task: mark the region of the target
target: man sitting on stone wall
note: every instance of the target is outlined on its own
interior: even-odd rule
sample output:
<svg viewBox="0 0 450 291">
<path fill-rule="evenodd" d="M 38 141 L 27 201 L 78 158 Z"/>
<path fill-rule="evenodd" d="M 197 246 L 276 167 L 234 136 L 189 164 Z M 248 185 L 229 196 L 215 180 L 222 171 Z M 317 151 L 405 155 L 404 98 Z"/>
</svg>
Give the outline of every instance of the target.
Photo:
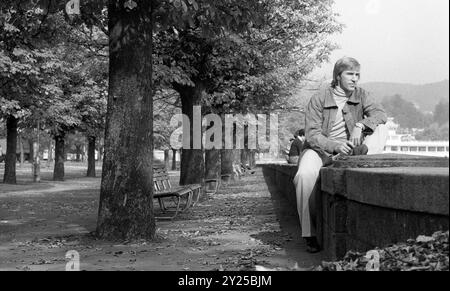
<svg viewBox="0 0 450 291">
<path fill-rule="evenodd" d="M 360 64 L 353 58 L 345 57 L 336 62 L 334 69 L 332 85 L 320 91 L 312 97 L 306 109 L 305 126 L 306 141 L 294 182 L 296 187 L 297 207 L 303 236 L 307 242 L 308 252 L 316 252 L 320 250 L 316 239 L 315 226 L 315 189 L 321 167 L 329 165 L 340 155 L 353 155 L 376 154 L 382 153 L 387 140 L 388 132 L 385 124 L 387 120 L 386 114 L 380 106 L 372 101 L 364 90 L 357 86 L 360 76 Z"/>
</svg>

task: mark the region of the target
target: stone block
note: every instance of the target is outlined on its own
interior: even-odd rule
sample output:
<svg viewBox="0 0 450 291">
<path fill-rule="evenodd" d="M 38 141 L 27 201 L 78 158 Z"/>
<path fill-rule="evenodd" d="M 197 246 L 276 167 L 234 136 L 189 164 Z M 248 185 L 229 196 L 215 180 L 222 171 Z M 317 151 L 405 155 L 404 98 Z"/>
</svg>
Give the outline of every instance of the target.
<svg viewBox="0 0 450 291">
<path fill-rule="evenodd" d="M 329 208 L 329 224 L 332 231 L 339 233 L 343 233 L 347 231 L 347 200 L 342 197 L 337 196 L 333 196 L 335 197 L 332 197 L 331 202 L 328 206 Z"/>
<path fill-rule="evenodd" d="M 348 199 L 367 204 L 397 209 L 443 215 L 449 215 L 449 175 L 448 168 L 421 168 L 398 168 L 348 169 L 346 175 L 346 195 Z"/>
<path fill-rule="evenodd" d="M 324 246 L 324 250 L 326 255 L 326 259 L 329 260 L 338 260 L 342 259 L 345 255 L 347 251 L 347 234 L 339 233 L 335 233 L 331 231 L 328 231 L 326 235 L 326 241 Z"/>
<path fill-rule="evenodd" d="M 377 247 L 383 247 L 387 245 L 400 242 L 404 242 L 411 238 L 415 239 L 419 235 L 430 235 L 437 231 L 449 229 L 449 220 L 448 216 L 442 215 L 435 215 L 426 213 L 398 210 L 359 203 L 354 201 L 348 201 L 347 222 L 347 235 L 355 242 L 347 247 L 354 249 L 352 250 L 365 251 Z M 357 245 L 358 249 L 353 248 Z"/>
<path fill-rule="evenodd" d="M 322 223 L 327 224 L 332 231 L 342 233 L 346 232 L 347 210 L 347 200 L 341 196 L 331 195 L 323 191 L 320 196 L 322 197 L 321 204 L 321 210 Z"/>
<path fill-rule="evenodd" d="M 339 195 L 345 196 L 346 190 L 346 169 L 330 168 L 322 168 L 320 172 L 321 182 L 321 187 L 322 191 L 326 192 L 332 195 L 337 194 L 341 194 Z"/>
<path fill-rule="evenodd" d="M 321 169 L 320 185 L 321 193 L 314 198 L 317 217 L 316 224 L 317 236 L 320 244 L 330 259 L 340 259 L 350 250 L 363 252 L 378 247 L 383 247 L 390 244 L 416 237 L 423 234 L 430 235 L 437 230 L 448 230 L 449 218 L 449 188 L 448 159 L 391 155 L 351 157 L 330 167 Z M 291 165 L 263 165 L 263 172 L 271 192 L 286 197 L 289 202 L 284 207 L 289 207 L 291 211 L 296 211 L 295 189 L 293 181 L 297 168 Z"/>
<path fill-rule="evenodd" d="M 404 167 L 449 167 L 449 158 L 419 156 L 396 154 L 381 154 L 379 155 L 357 156 L 340 157 L 342 158 L 334 162 L 332 168 L 381 168 Z"/>
</svg>

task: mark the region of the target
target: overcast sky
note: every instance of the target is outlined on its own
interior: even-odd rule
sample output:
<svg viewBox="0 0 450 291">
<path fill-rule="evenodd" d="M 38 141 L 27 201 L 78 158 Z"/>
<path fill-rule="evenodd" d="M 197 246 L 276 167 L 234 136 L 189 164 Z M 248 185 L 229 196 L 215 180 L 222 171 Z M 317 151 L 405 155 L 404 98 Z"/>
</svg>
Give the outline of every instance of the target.
<svg viewBox="0 0 450 291">
<path fill-rule="evenodd" d="M 333 53 L 329 64 L 324 65 L 313 74 L 330 78 L 334 62 L 342 56 L 352 56 L 359 60 L 362 65 L 362 83 L 375 81 L 423 84 L 441 81 L 449 78 L 449 0 L 335 0 L 335 11 L 341 16 L 337 19 L 346 26 L 343 33 L 332 38 L 342 47 Z"/>
</svg>

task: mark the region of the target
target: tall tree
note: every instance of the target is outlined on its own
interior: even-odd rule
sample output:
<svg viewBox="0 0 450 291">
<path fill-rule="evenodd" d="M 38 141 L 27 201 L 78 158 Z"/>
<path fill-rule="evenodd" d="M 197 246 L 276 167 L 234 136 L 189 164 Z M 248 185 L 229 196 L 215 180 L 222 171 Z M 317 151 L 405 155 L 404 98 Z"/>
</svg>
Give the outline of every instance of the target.
<svg viewBox="0 0 450 291">
<path fill-rule="evenodd" d="M 435 107 L 433 114 L 433 120 L 440 125 L 444 124 L 449 122 L 449 104 L 448 100 L 446 103 L 444 100 L 441 100 Z"/>
<path fill-rule="evenodd" d="M 64 180 L 65 172 L 64 164 L 65 158 L 65 135 L 66 135 L 65 131 L 59 131 L 54 134 L 55 146 L 55 156 L 54 158 L 55 160 L 53 176 L 53 180 L 58 181 L 62 181 Z"/>
<path fill-rule="evenodd" d="M 58 28 L 58 23 L 61 19 L 61 15 L 49 13 L 49 9 L 43 9 L 33 1 L 15 1 L 5 0 L 0 3 L 0 59 L 0 100 L 2 104 L 0 114 L 9 120 L 8 139 L 16 139 L 17 133 L 17 123 L 19 119 L 35 113 L 34 108 L 41 108 L 49 97 L 59 92 L 57 75 L 64 69 L 58 57 L 59 46 L 55 46 L 55 33 Z M 4 183 L 15 183 L 15 165 L 10 164 L 16 161 L 12 158 L 16 153 L 16 144 L 10 140 L 8 143 L 7 156 Z"/>
<path fill-rule="evenodd" d="M 77 96 L 78 102 L 76 107 L 81 115 L 81 123 L 78 129 L 83 132 L 88 141 L 88 162 L 87 177 L 96 177 L 95 168 L 95 154 L 97 141 L 102 140 L 105 126 L 106 108 L 107 83 L 102 76 L 99 76 L 94 79 L 90 78 L 78 89 Z M 107 70 L 102 71 L 107 73 Z"/>
<path fill-rule="evenodd" d="M 402 96 L 397 94 L 393 96 L 385 97 L 382 102 L 382 106 L 386 111 L 389 116 L 394 117 L 399 124 L 402 128 L 423 128 L 430 124 L 429 118 L 423 113 L 418 109 L 416 108 L 412 102 L 405 100 Z"/>
<path fill-rule="evenodd" d="M 440 125 L 438 123 L 434 123 L 429 126 L 415 136 L 416 140 L 433 141 L 448 141 L 449 139 L 449 122 L 445 122 L 447 123 Z"/>
<path fill-rule="evenodd" d="M 155 223 L 153 211 L 152 152 L 153 147 L 152 118 L 152 44 L 153 20 L 151 16 L 152 10 L 152 1 L 120 1 L 110 0 L 108 6 L 110 47 L 109 74 L 109 90 L 106 123 L 105 146 L 105 157 L 103 165 L 97 233 L 101 238 L 122 239 L 152 239 L 155 234 Z"/>
<path fill-rule="evenodd" d="M 153 103 L 154 108 L 153 112 L 153 116 L 154 148 L 157 149 L 167 151 L 172 149 L 170 142 L 171 133 L 177 128 L 170 124 L 171 118 L 177 114 L 181 113 L 181 102 L 178 94 L 173 90 L 161 89 L 157 89 L 159 84 L 155 84 L 155 93 Z"/>
<path fill-rule="evenodd" d="M 68 32 L 68 36 L 66 40 L 67 44 L 74 48 L 71 55 L 73 60 L 73 74 L 72 79 L 76 80 L 73 85 L 71 90 L 72 98 L 76 100 L 76 106 L 75 110 L 80 113 L 80 123 L 77 130 L 83 133 L 88 141 L 88 162 L 87 177 L 96 177 L 95 166 L 95 154 L 98 142 L 103 139 L 105 125 L 108 79 L 108 32 L 105 24 L 107 21 L 107 15 L 101 1 L 88 1 L 84 3 L 82 14 L 78 18 L 74 18 L 71 26 L 67 27 Z"/>
<path fill-rule="evenodd" d="M 194 140 L 194 123 L 193 106 L 202 106 L 202 101 L 206 92 L 211 85 L 210 77 L 205 78 L 205 74 L 209 73 L 206 67 L 208 63 L 207 57 L 211 54 L 211 45 L 208 39 L 217 35 L 221 35 L 226 31 L 244 31 L 252 21 L 257 22 L 262 17 L 259 13 L 261 6 L 259 2 L 253 1 L 245 2 L 232 0 L 227 3 L 204 1 L 198 1 L 198 11 L 194 13 L 192 21 L 188 21 L 189 25 L 180 28 L 180 33 L 175 29 L 166 30 L 160 33 L 157 38 L 157 55 L 160 61 L 157 65 L 161 68 L 160 72 L 165 72 L 163 78 L 168 85 L 173 87 L 180 94 L 183 114 L 187 115 L 190 120 L 190 147 L 182 149 L 180 184 L 203 183 L 205 173 L 204 152 L 198 145 L 200 140 Z M 174 54 L 167 53 L 167 50 L 174 52 Z M 191 76 L 188 72 L 194 73 Z"/>
<path fill-rule="evenodd" d="M 183 105 L 183 112 L 192 119 L 190 107 L 201 104 L 207 107 L 214 107 L 218 113 L 270 112 L 274 107 L 278 108 L 286 102 L 286 98 L 317 65 L 326 60 L 335 46 L 327 40 L 330 35 L 341 30 L 341 26 L 337 23 L 331 7 L 332 2 L 327 0 L 317 1 L 303 1 L 276 0 L 278 1 L 229 1 L 225 7 L 222 3 L 212 4 L 207 1 L 199 1 L 199 10 L 198 21 L 183 29 L 165 31 L 157 36 L 157 52 L 160 57 L 160 72 L 166 73 L 167 82 L 180 93 Z M 203 169 L 201 154 L 199 150 L 183 149 L 181 183 L 192 183 L 199 182 L 199 172 L 191 169 Z M 219 21 L 210 20 L 208 29 L 202 25 L 211 11 L 225 19 L 226 25 Z"/>
<path fill-rule="evenodd" d="M 7 145 L 5 161 L 4 183 L 12 184 L 16 184 L 16 160 L 17 160 L 16 156 L 17 136 L 17 118 L 10 114 L 7 118 Z"/>
</svg>

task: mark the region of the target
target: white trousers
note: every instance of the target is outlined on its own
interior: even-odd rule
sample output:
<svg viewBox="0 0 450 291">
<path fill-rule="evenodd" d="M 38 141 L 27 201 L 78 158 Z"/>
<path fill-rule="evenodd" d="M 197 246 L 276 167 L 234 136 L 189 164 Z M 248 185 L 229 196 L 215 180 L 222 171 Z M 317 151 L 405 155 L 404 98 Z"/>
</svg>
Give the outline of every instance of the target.
<svg viewBox="0 0 450 291">
<path fill-rule="evenodd" d="M 304 152 L 299 164 L 298 170 L 294 179 L 296 190 L 297 208 L 301 226 L 302 233 L 302 237 L 309 237 L 316 236 L 315 221 L 315 195 L 321 189 L 317 182 L 323 163 L 319 155 L 313 150 L 308 149 Z M 368 155 L 382 154 L 388 137 L 388 128 L 384 125 L 379 125 L 373 133 L 372 135 L 366 137 L 363 143 L 368 147 Z"/>
</svg>

